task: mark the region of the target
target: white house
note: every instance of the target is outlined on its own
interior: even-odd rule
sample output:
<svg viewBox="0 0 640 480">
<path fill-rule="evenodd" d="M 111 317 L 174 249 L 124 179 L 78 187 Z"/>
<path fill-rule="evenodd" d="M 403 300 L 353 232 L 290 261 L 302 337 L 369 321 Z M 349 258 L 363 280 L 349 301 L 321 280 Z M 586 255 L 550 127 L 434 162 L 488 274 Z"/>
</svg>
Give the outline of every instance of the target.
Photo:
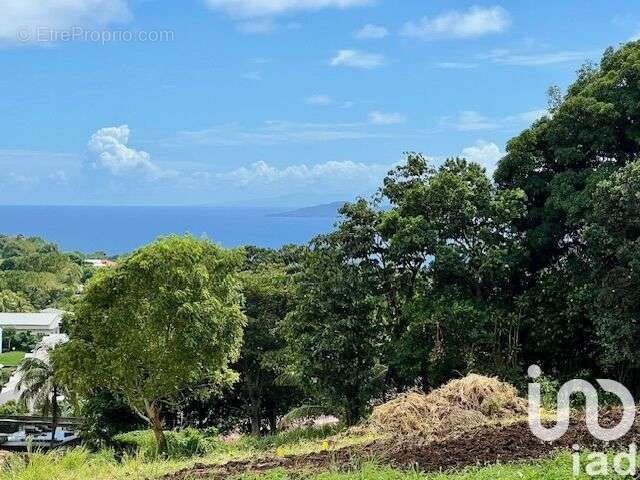
<svg viewBox="0 0 640 480">
<path fill-rule="evenodd" d="M 0 313 L 0 351 L 1 353 L 2 335 L 2 330 L 7 329 L 12 329 L 18 331 L 26 331 L 35 334 L 41 334 L 48 335 L 60 333 L 60 327 L 64 311 L 51 308 L 49 308 L 36 313 Z"/>
<path fill-rule="evenodd" d="M 96 268 L 111 267 L 116 265 L 116 262 L 113 261 L 108 259 L 85 259 L 84 262 Z"/>
</svg>

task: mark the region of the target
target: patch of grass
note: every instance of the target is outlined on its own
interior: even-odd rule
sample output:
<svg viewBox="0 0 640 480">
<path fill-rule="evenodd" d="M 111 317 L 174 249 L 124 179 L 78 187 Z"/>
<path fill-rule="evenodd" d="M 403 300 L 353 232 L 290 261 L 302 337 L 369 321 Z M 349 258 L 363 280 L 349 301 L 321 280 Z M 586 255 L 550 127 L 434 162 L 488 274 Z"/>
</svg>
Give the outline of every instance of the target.
<svg viewBox="0 0 640 480">
<path fill-rule="evenodd" d="M 269 450 L 284 446 L 293 446 L 325 439 L 341 432 L 345 429 L 338 425 L 327 425 L 319 427 L 300 428 L 276 434 L 258 438 L 247 436 L 242 436 L 238 443 L 244 447 L 262 451 Z"/>
<path fill-rule="evenodd" d="M 132 432 L 119 439 L 141 447 L 136 453 L 125 454 L 121 459 L 111 450 L 103 450 L 97 453 L 93 453 L 83 448 L 77 448 L 65 452 L 35 453 L 27 458 L 19 455 L 10 455 L 0 470 L 0 480 L 128 480 L 152 479 L 200 463 L 215 465 L 234 460 L 241 460 L 253 457 L 281 454 L 288 455 L 309 453 L 320 451 L 324 448 L 327 436 L 336 434 L 340 430 L 335 427 L 324 427 L 313 429 L 301 429 L 259 439 L 243 437 L 237 441 L 225 444 L 217 441 L 210 445 L 207 452 L 195 452 L 203 454 L 187 458 L 180 454 L 174 458 L 165 460 L 153 459 L 154 455 L 150 453 L 152 432 Z M 374 438 L 362 437 L 338 437 L 331 441 L 331 448 L 338 448 L 365 442 Z M 193 435 L 189 434 L 170 432 L 170 436 L 176 436 L 177 446 L 191 448 Z"/>
<path fill-rule="evenodd" d="M 0 363 L 6 367 L 10 367 L 8 366 L 14 367 L 18 365 L 24 358 L 26 352 L 16 351 L 11 351 L 7 352 L 0 353 Z"/>
<path fill-rule="evenodd" d="M 559 453 L 552 457 L 543 460 L 507 465 L 498 465 L 481 468 L 470 468 L 458 472 L 427 474 L 414 471 L 401 471 L 396 469 L 381 467 L 371 464 L 367 464 L 349 473 L 333 471 L 306 475 L 302 477 L 298 474 L 292 475 L 280 468 L 261 475 L 246 475 L 241 477 L 242 480 L 298 480 L 302 478 L 309 480 L 585 480 L 593 478 L 586 475 L 574 476 L 573 473 L 571 456 L 567 453 Z M 597 478 L 610 479 L 628 478 L 615 475 Z"/>
<path fill-rule="evenodd" d="M 208 453 L 226 451 L 227 447 L 218 437 L 217 431 L 213 430 L 199 430 L 192 428 L 187 428 L 180 431 L 169 431 L 165 432 L 169 453 L 169 457 L 174 459 L 187 458 L 198 456 L 202 456 Z M 157 456 L 157 447 L 155 438 L 153 434 L 150 430 L 145 430 L 141 431 L 134 431 L 121 434 L 115 436 L 113 440 L 124 449 L 139 456 L 146 460 L 154 460 Z"/>
<path fill-rule="evenodd" d="M 106 450 L 99 453 L 92 453 L 82 448 L 78 448 L 65 452 L 35 453 L 27 457 L 23 456 L 13 455 L 7 459 L 0 473 L 0 480 L 78 480 L 82 479 L 103 480 L 118 480 L 122 479 L 141 480 L 156 477 L 187 466 L 187 462 L 167 461 L 145 462 L 138 457 L 125 457 L 120 462 L 116 460 L 112 452 Z"/>
<path fill-rule="evenodd" d="M 238 452 L 254 454 L 287 456 L 292 455 L 300 455 L 328 450 L 333 450 L 356 445 L 365 444 L 383 436 L 369 432 L 361 434 L 340 434 L 346 431 L 343 426 L 335 425 L 327 425 L 320 427 L 300 428 L 274 435 L 258 438 L 246 436 L 241 437 L 234 445 Z"/>
</svg>

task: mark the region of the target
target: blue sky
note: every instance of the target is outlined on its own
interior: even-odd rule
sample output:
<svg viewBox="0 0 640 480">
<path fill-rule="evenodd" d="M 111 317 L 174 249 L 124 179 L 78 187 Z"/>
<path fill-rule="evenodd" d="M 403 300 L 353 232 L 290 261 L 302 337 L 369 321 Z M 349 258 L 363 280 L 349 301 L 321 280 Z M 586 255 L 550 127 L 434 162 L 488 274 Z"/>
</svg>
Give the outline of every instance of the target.
<svg viewBox="0 0 640 480">
<path fill-rule="evenodd" d="M 628 1 L 494 2 L 381 0 L 0 0 L 0 103 L 0 204 L 182 204 L 300 206 L 351 198 L 374 191 L 386 171 L 400 160 L 404 151 L 421 151 L 438 163 L 447 156 L 464 155 L 492 170 L 507 140 L 545 112 L 547 87 L 553 83 L 566 88 L 585 59 L 597 60 L 606 46 L 616 46 L 640 35 L 640 8 Z"/>
</svg>

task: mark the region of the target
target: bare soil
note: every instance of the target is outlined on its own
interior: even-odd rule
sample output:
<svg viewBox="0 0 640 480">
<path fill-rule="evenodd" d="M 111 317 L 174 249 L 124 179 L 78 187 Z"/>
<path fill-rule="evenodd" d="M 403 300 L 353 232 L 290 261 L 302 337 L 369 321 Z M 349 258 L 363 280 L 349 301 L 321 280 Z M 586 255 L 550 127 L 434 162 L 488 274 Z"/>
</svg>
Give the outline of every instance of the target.
<svg viewBox="0 0 640 480">
<path fill-rule="evenodd" d="M 235 461 L 220 465 L 197 464 L 193 467 L 165 476 L 163 480 L 227 479 L 246 473 L 258 473 L 277 468 L 284 468 L 290 471 L 316 471 L 334 468 L 345 470 L 353 469 L 363 462 L 370 461 L 402 469 L 415 468 L 424 471 L 437 471 L 484 465 L 542 458 L 559 449 L 569 449 L 575 444 L 585 448 L 613 448 L 640 441 L 640 425 L 637 421 L 631 432 L 613 444 L 605 445 L 595 440 L 589 433 L 582 418 L 574 418 L 569 430 L 560 440 L 550 443 L 543 442 L 532 435 L 525 420 L 499 426 L 485 426 L 475 427 L 450 437 L 438 440 L 407 436 L 375 441 L 368 444 L 326 452 L 284 457 L 267 457 L 242 461 Z M 618 412 L 612 411 L 601 414 L 599 423 L 604 427 L 615 425 L 620 416 Z"/>
</svg>

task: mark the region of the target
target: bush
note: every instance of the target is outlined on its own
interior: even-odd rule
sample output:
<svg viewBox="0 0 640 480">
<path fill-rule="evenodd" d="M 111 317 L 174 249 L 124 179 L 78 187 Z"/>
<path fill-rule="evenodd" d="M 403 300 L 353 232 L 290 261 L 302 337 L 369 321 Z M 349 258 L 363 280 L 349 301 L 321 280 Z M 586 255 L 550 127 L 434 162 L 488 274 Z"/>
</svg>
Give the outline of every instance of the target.
<svg viewBox="0 0 640 480">
<path fill-rule="evenodd" d="M 144 428 L 146 423 L 138 416 L 121 400 L 108 391 L 100 391 L 82 401 L 80 413 L 84 420 L 80 428 L 80 432 L 84 445 L 94 450 L 107 447 L 114 447 L 112 440 L 116 435 Z"/>
<path fill-rule="evenodd" d="M 22 404 L 12 400 L 0 406 L 0 415 L 23 415 L 28 413 L 28 409 Z"/>
<path fill-rule="evenodd" d="M 541 402 L 543 407 L 548 410 L 555 410 L 557 407 L 557 399 L 558 391 L 560 386 L 559 381 L 551 377 L 546 375 L 542 375 L 535 381 L 541 385 Z M 573 400 L 575 403 L 575 395 Z"/>
<path fill-rule="evenodd" d="M 225 447 L 223 443 L 219 438 L 217 430 L 213 429 L 199 430 L 189 427 L 179 431 L 171 431 L 165 432 L 167 439 L 169 453 L 169 457 L 174 459 L 183 458 L 188 458 L 194 456 L 200 456 Z M 154 460 L 157 456 L 157 446 L 155 438 L 151 430 L 140 430 L 119 434 L 113 437 L 115 444 L 122 450 L 137 454 L 146 460 Z"/>
</svg>

